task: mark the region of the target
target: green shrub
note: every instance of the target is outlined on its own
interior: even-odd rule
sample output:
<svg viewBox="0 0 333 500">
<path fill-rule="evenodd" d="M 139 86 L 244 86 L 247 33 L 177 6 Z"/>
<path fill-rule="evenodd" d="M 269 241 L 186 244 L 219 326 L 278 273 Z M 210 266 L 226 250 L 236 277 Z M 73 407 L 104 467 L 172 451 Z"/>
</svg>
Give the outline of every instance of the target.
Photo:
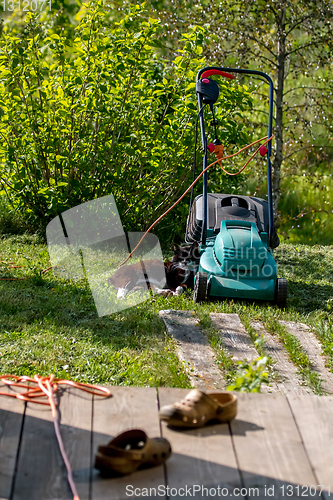
<svg viewBox="0 0 333 500">
<path fill-rule="evenodd" d="M 228 386 L 227 390 L 243 392 L 260 392 L 262 382 L 263 383 L 268 383 L 268 371 L 266 365 L 267 361 L 267 357 L 260 357 L 255 360 L 249 363 L 243 362 L 239 362 L 239 370 L 236 375 L 236 379 L 234 384 Z"/>
<path fill-rule="evenodd" d="M 197 112 L 195 90 L 196 71 L 206 64 L 201 55 L 205 28 L 197 27 L 183 35 L 177 57 L 171 62 L 159 58 L 157 33 L 161 28 L 158 20 L 146 17 L 145 11 L 136 4 L 120 22 L 114 22 L 106 4 L 101 0 L 84 4 L 78 13 L 75 39 L 53 28 L 52 20 L 28 13 L 23 31 L 8 22 L 4 27 L 0 42 L 0 180 L 2 189 L 12 206 L 21 211 L 34 228 L 44 228 L 48 222 L 62 211 L 82 203 L 111 193 L 115 196 L 125 228 L 129 230 L 143 230 L 179 197 L 190 183 L 193 159 L 194 125 Z M 250 97 L 247 91 L 236 83 L 224 83 L 222 105 L 224 112 L 219 111 L 225 142 L 245 143 L 244 135 L 232 119 L 238 107 L 250 104 Z M 160 235 L 169 239 L 180 221 L 182 225 L 188 208 L 184 202 L 160 225 Z M 223 189 L 221 185 L 221 174 L 217 169 L 210 177 L 210 188 L 232 192 L 240 180 L 223 177 Z"/>
</svg>

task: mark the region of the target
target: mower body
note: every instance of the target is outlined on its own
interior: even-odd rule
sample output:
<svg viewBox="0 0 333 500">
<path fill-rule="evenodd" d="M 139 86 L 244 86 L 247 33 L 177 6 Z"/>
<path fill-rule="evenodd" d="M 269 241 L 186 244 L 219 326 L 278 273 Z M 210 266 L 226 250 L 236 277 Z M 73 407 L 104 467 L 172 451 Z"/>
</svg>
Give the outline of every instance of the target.
<svg viewBox="0 0 333 500">
<path fill-rule="evenodd" d="M 215 241 L 208 244 L 203 250 L 199 266 L 199 272 L 205 272 L 208 278 L 207 295 L 212 298 L 230 298 L 275 300 L 275 289 L 277 277 L 277 266 L 266 245 L 261 240 L 253 226 L 248 229 L 243 228 L 235 230 L 232 225 L 228 227 L 227 223 L 223 223 L 224 227 Z M 250 254 L 258 252 L 259 257 L 252 258 Z M 226 244 L 224 239 L 231 242 Z M 250 241 L 254 237 L 256 241 Z"/>
<path fill-rule="evenodd" d="M 201 244 L 199 266 L 198 271 L 207 275 L 207 296 L 214 298 L 220 297 L 269 300 L 275 300 L 277 273 L 277 266 L 272 254 L 272 249 L 278 246 L 279 240 L 275 231 L 269 243 L 268 236 L 269 221 L 268 214 L 268 203 L 263 199 L 245 196 L 222 194 L 208 194 L 207 227 L 207 235 L 205 244 Z M 202 230 L 203 196 L 199 195 L 195 199 L 191 210 L 187 237 L 189 241 L 199 240 Z"/>
</svg>

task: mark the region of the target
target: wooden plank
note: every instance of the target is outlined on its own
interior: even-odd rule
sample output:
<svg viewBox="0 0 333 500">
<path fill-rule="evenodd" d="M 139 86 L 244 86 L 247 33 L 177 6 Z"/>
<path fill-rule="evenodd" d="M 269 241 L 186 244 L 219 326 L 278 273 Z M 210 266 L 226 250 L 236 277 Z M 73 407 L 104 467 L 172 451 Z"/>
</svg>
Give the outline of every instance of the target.
<svg viewBox="0 0 333 500">
<path fill-rule="evenodd" d="M 288 395 L 288 400 L 295 418 L 296 422 L 317 481 L 316 485 L 323 485 L 325 494 L 322 495 L 328 500 L 332 498 L 333 490 L 333 422 L 332 418 L 333 410 L 333 397 L 307 396 Z"/>
<path fill-rule="evenodd" d="M 25 406 L 23 402 L 13 398 L 12 397 L 0 396 L 0 500 L 9 500 L 15 468 L 18 448 L 19 444 L 21 428 L 23 423 L 24 413 Z M 1 392 L 12 392 L 6 387 L 1 386 Z"/>
<path fill-rule="evenodd" d="M 322 389 L 329 394 L 333 394 L 333 373 L 328 370 L 325 365 L 326 360 L 322 353 L 321 345 L 317 337 L 313 334 L 308 326 L 302 323 L 297 323 L 289 321 L 279 321 L 281 325 L 285 327 L 293 335 L 297 338 L 308 355 L 313 369 L 315 371 L 320 375 L 322 382 Z"/>
<path fill-rule="evenodd" d="M 242 361 L 246 360 L 248 362 L 254 361 L 259 356 L 248 333 L 242 324 L 238 315 L 237 314 L 219 313 L 210 313 L 210 318 L 211 316 L 213 326 L 218 330 L 222 338 L 223 345 L 232 356 L 234 361 Z"/>
<path fill-rule="evenodd" d="M 277 374 L 278 380 L 276 384 L 279 392 L 282 394 L 296 393 L 294 394 L 312 394 L 311 390 L 302 384 L 302 378 L 297 372 L 297 368 L 289 359 L 287 350 L 285 348 L 278 338 L 266 331 L 261 322 L 256 321 L 252 321 L 251 325 L 258 334 L 263 336 L 265 341 L 264 351 L 275 361 L 274 370 Z"/>
<path fill-rule="evenodd" d="M 161 433 L 158 415 L 157 395 L 156 388 L 110 387 L 113 397 L 105 400 L 94 400 L 93 427 L 93 453 L 96 453 L 98 445 L 107 443 L 115 436 L 129 429 L 143 429 L 149 437 L 160 437 Z M 138 471 L 128 476 L 113 478 L 104 478 L 99 475 L 98 471 L 94 470 L 92 488 L 92 500 L 111 500 L 128 499 L 131 492 L 131 487 L 139 488 L 141 492 L 145 488 L 157 490 L 160 485 L 165 486 L 164 465 Z M 166 498 L 155 494 L 149 495 L 142 495 L 154 499 Z"/>
<path fill-rule="evenodd" d="M 168 427 L 165 422 L 162 422 L 162 433 L 170 442 L 174 453 L 167 463 L 167 471 L 168 485 L 172 492 L 172 498 L 179 500 L 184 497 L 184 489 L 188 488 L 194 498 L 201 499 L 211 499 L 213 491 L 209 492 L 211 488 L 217 492 L 217 487 L 226 488 L 231 492 L 234 487 L 241 487 L 241 480 L 238 470 L 228 424 L 209 425 L 201 429 L 177 431 Z M 158 388 L 160 406 L 173 403 L 184 398 L 189 390 L 180 389 Z M 193 487 L 200 488 L 193 495 Z"/>
<path fill-rule="evenodd" d="M 296 487 L 316 485 L 317 481 L 314 475 L 286 397 L 282 395 L 250 394 L 240 394 L 238 417 L 231 424 L 231 430 L 237 458 L 241 473 L 249 498 L 266 498 L 271 495 L 274 499 L 296 498 L 298 496 Z M 313 498 L 320 497 L 316 494 Z"/>
<path fill-rule="evenodd" d="M 177 350 L 179 359 L 183 362 L 188 373 L 192 386 L 201 389 L 221 389 L 227 387 L 222 375 L 215 362 L 215 356 L 213 351 L 208 343 L 207 338 L 202 332 L 198 326 L 198 319 L 194 318 L 191 311 L 184 311 L 167 310 L 158 312 L 161 318 L 162 318 L 167 328 L 168 332 L 177 342 Z"/>
<path fill-rule="evenodd" d="M 250 363 L 260 356 L 259 355 L 253 344 L 250 336 L 242 324 L 238 315 L 237 314 L 221 313 L 210 313 L 213 325 L 219 332 L 222 338 L 223 346 L 228 352 L 231 355 L 234 362 L 246 362 Z M 274 393 L 279 392 L 277 385 L 273 382 L 261 385 L 261 392 L 268 393 Z"/>
<path fill-rule="evenodd" d="M 13 500 L 34 500 L 38 499 L 49 500 L 72 500 L 72 495 L 67 480 L 66 472 L 55 435 L 53 422 L 50 408 L 45 406 L 29 403 L 28 402 L 24 422 L 23 431 L 14 490 Z"/>
<path fill-rule="evenodd" d="M 71 388 L 65 390 L 60 402 L 60 416 L 61 432 L 67 456 L 71 465 L 74 480 L 79 494 L 80 500 L 88 500 L 90 487 L 92 460 L 92 395 L 84 392 L 78 389 Z"/>
</svg>

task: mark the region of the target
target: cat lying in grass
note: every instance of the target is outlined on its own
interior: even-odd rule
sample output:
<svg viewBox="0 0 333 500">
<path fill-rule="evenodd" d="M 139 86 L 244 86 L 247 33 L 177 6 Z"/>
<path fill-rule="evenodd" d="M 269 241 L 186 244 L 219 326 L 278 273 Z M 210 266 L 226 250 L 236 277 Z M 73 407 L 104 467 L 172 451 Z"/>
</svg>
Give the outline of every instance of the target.
<svg viewBox="0 0 333 500">
<path fill-rule="evenodd" d="M 133 264 L 120 267 L 108 280 L 109 285 L 112 285 L 117 291 L 117 299 L 122 300 L 131 291 L 147 288 L 153 292 L 164 296 L 173 295 L 181 295 L 186 287 L 193 288 L 195 274 L 198 267 L 199 259 L 199 246 L 196 241 L 191 245 L 181 247 L 174 244 L 174 254 L 172 260 L 163 262 L 157 259 L 142 261 Z"/>
</svg>

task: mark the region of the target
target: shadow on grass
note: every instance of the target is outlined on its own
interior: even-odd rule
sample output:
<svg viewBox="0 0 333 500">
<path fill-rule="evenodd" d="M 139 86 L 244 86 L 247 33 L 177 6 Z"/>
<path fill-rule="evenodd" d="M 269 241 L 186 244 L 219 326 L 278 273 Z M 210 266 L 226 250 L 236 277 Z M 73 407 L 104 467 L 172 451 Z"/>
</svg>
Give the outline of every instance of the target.
<svg viewBox="0 0 333 500">
<path fill-rule="evenodd" d="M 302 314 L 306 314 L 313 312 L 327 310 L 327 305 L 333 296 L 333 285 L 309 283 L 301 282 L 296 280 L 288 279 L 288 287 L 289 291 L 288 296 L 288 307 L 293 309 Z"/>
<path fill-rule="evenodd" d="M 23 326 L 38 324 L 48 327 L 53 326 L 57 328 L 78 328 L 79 332 L 88 329 L 98 342 L 105 344 L 116 343 L 116 347 L 120 349 L 124 347 L 139 348 L 141 343 L 138 338 L 138 334 L 142 335 L 146 341 L 149 336 L 155 336 L 164 332 L 164 328 L 157 314 L 150 311 L 145 303 L 106 317 L 98 317 L 93 298 L 88 286 L 81 282 L 76 284 L 69 281 L 60 282 L 45 278 L 38 281 L 34 278 L 29 278 L 23 281 L 0 281 L 0 322 L 2 329 L 8 332 L 15 331 L 21 331 Z"/>
<path fill-rule="evenodd" d="M 41 325 L 53 325 L 57 327 L 88 329 L 96 338 L 100 342 L 107 345 L 116 343 L 117 348 L 130 347 L 138 349 L 141 343 L 138 336 L 142 336 L 147 343 L 148 337 L 154 337 L 164 332 L 164 327 L 158 315 L 153 309 L 149 300 L 131 308 L 111 315 L 99 318 L 96 309 L 89 287 L 82 283 L 52 281 L 52 277 L 38 280 L 32 278 L 20 281 L 0 281 L 0 322 L 2 330 L 13 331 L 22 331 L 22 325 L 32 325 L 37 323 Z M 318 310 L 326 310 L 327 304 L 333 297 L 333 285 L 309 283 L 288 278 L 288 294 L 287 309 L 291 308 L 297 312 L 306 314 Z M 235 303 L 251 306 L 255 305 L 272 306 L 272 302 L 233 299 Z M 194 307 L 190 296 L 187 300 L 189 309 Z M 218 303 L 218 298 L 211 303 Z"/>
<path fill-rule="evenodd" d="M 0 372 L 34 376 L 35 372 L 44 375 L 53 373 L 59 378 L 68 378 L 85 382 L 119 385 L 189 387 L 187 372 L 177 358 L 172 342 L 166 334 L 164 326 L 151 302 L 142 303 L 138 306 L 112 315 L 99 318 L 89 289 L 84 282 L 75 283 L 43 278 L 43 284 L 36 285 L 33 280 L 0 282 L 0 343 L 2 354 L 0 361 Z"/>
</svg>

